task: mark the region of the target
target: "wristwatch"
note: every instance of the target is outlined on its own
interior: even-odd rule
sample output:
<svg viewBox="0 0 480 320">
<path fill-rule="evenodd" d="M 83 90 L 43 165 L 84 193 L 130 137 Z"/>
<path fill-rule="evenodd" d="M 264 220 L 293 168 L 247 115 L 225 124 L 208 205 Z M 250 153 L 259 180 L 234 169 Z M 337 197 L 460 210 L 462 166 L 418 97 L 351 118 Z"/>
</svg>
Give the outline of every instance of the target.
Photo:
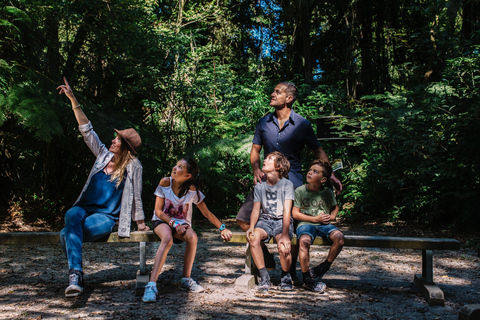
<svg viewBox="0 0 480 320">
<path fill-rule="evenodd" d="M 223 231 L 226 227 L 225 224 L 222 224 L 219 229 L 219 231 Z"/>
</svg>

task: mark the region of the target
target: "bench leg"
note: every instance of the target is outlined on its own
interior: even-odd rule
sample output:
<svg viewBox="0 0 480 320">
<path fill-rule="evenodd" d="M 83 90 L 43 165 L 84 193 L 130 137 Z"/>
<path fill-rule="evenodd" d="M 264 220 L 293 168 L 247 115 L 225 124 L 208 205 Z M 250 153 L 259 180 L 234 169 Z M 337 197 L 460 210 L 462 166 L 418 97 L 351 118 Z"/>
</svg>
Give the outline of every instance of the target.
<svg viewBox="0 0 480 320">
<path fill-rule="evenodd" d="M 422 295 L 430 305 L 444 305 L 444 294 L 442 290 L 433 282 L 433 250 L 422 250 L 422 275 L 414 275 L 414 283 L 417 288 Z"/>
<path fill-rule="evenodd" d="M 255 283 L 255 277 L 252 273 L 252 269 L 254 265 L 253 258 L 252 258 L 249 244 L 247 243 L 246 251 L 245 270 L 245 274 L 236 279 L 235 286 L 235 290 L 238 292 L 247 292 L 254 287 Z"/>
<path fill-rule="evenodd" d="M 139 270 L 137 270 L 136 278 L 136 282 L 135 295 L 139 296 L 143 295 L 145 286 L 149 281 L 150 276 L 146 266 L 146 242 L 140 242 L 140 259 Z"/>
<path fill-rule="evenodd" d="M 145 275 L 143 274 L 147 274 L 146 267 L 146 242 L 141 242 L 139 243 L 140 247 L 140 267 L 139 265 L 140 270 L 140 274 Z"/>
<path fill-rule="evenodd" d="M 255 264 L 254 263 L 253 258 L 251 254 L 251 251 L 249 243 L 247 243 L 246 247 L 246 251 L 245 268 L 245 274 L 251 274 Z"/>
<path fill-rule="evenodd" d="M 429 284 L 434 284 L 433 279 L 433 251 L 431 250 L 422 250 L 422 276 L 426 283 Z"/>
<path fill-rule="evenodd" d="M 474 304 L 470 305 L 466 305 L 461 308 L 459 312 L 459 316 L 458 319 L 461 320 L 476 320 L 480 319 L 480 304 Z"/>
</svg>

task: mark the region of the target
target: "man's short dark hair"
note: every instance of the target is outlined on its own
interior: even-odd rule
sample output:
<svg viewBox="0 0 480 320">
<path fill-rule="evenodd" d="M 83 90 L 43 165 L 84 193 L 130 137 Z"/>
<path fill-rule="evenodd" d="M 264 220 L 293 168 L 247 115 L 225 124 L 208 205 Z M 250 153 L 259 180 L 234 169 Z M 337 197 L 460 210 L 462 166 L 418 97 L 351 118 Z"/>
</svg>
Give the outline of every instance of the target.
<svg viewBox="0 0 480 320">
<path fill-rule="evenodd" d="M 296 100 L 298 96 L 298 90 L 295 85 L 291 82 L 290 82 L 287 81 L 279 83 L 286 86 L 286 89 L 287 95 L 292 96 L 293 99 L 290 105 L 294 105 L 293 104 Z"/>
</svg>

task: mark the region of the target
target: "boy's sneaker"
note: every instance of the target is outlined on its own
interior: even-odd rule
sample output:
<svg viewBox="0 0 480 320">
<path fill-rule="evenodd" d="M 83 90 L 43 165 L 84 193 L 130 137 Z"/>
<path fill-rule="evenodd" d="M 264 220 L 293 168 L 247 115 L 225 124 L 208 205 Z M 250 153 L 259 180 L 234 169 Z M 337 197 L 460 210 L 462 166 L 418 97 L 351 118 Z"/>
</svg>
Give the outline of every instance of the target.
<svg viewBox="0 0 480 320">
<path fill-rule="evenodd" d="M 326 284 L 322 282 L 318 281 L 315 280 L 311 278 L 306 278 L 308 279 L 304 279 L 304 287 L 309 290 L 312 291 L 319 293 L 323 293 L 324 292 L 326 288 Z"/>
<path fill-rule="evenodd" d="M 280 290 L 293 290 L 293 285 L 292 278 L 290 274 L 291 273 L 288 273 L 282 277 L 281 280 L 279 287 Z"/>
<path fill-rule="evenodd" d="M 270 286 L 270 280 L 269 276 L 265 276 L 267 277 L 260 277 L 259 283 L 258 283 L 257 287 L 257 291 L 263 293 L 268 293 Z"/>
<path fill-rule="evenodd" d="M 154 302 L 156 301 L 156 297 L 158 293 L 157 287 L 155 282 L 149 282 L 145 287 L 144 295 L 143 296 L 142 301 L 145 302 Z"/>
<path fill-rule="evenodd" d="M 325 272 L 323 272 L 315 268 L 311 268 L 310 270 L 309 268 L 309 273 L 311 277 L 311 278 L 315 279 L 316 278 L 322 279 L 325 274 Z"/>
<path fill-rule="evenodd" d="M 182 278 L 181 281 L 181 288 L 188 291 L 195 292 L 200 292 L 204 291 L 204 288 L 196 283 L 192 278 Z"/>
<path fill-rule="evenodd" d="M 76 297 L 82 293 L 85 287 L 83 277 L 83 272 L 78 270 L 70 269 L 69 273 L 69 285 L 65 290 L 65 296 L 68 298 Z"/>
</svg>

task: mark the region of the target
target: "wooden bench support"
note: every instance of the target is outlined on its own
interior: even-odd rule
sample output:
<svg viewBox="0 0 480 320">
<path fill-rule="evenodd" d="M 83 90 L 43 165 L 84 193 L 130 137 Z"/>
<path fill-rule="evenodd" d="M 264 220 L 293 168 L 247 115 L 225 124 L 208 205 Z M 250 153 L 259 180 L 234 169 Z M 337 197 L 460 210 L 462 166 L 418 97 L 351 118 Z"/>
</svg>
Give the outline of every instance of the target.
<svg viewBox="0 0 480 320">
<path fill-rule="evenodd" d="M 459 316 L 458 319 L 461 320 L 480 320 L 480 304 L 472 304 L 470 305 L 466 305 L 461 308 L 459 312 Z"/>
<path fill-rule="evenodd" d="M 145 288 L 145 287 L 148 283 L 150 278 L 150 274 L 141 274 L 140 270 L 137 270 L 136 278 L 135 291 L 135 295 L 138 296 L 143 296 Z"/>
<path fill-rule="evenodd" d="M 433 250 L 460 250 L 460 243 L 454 239 L 432 238 L 396 237 L 380 236 L 369 236 L 345 235 L 345 246 L 358 247 L 385 248 L 422 250 L 422 275 L 414 275 L 414 283 L 418 290 L 430 305 L 444 305 L 444 295 L 442 290 L 433 282 Z M 251 254 L 250 249 L 247 244 L 245 270 L 245 274 L 237 279 L 236 286 L 237 291 L 241 292 L 250 288 L 252 276 L 251 271 L 254 264 Z M 245 233 L 238 232 L 234 232 L 231 243 L 247 243 Z M 330 243 L 320 238 L 315 238 L 312 245 L 330 245 Z M 291 240 L 292 244 L 297 244 L 296 235 Z M 270 243 L 275 243 L 273 237 Z M 253 284 L 255 279 L 253 275 Z"/>
<path fill-rule="evenodd" d="M 244 274 L 235 280 L 235 291 L 238 292 L 247 292 L 252 289 L 255 285 L 255 276 L 251 274 Z"/>
<path fill-rule="evenodd" d="M 245 274 L 250 275 L 252 275 L 252 271 L 255 265 L 254 262 L 251 252 L 250 246 L 247 242 L 246 248 L 246 252 L 245 267 Z"/>
<path fill-rule="evenodd" d="M 433 251 L 431 250 L 422 250 L 422 277 L 427 284 L 434 284 L 433 279 Z"/>
<path fill-rule="evenodd" d="M 422 275 L 415 274 L 414 279 L 414 283 L 418 290 L 430 305 L 444 305 L 444 294 L 442 290 L 433 282 L 433 250 L 422 250 Z"/>
<path fill-rule="evenodd" d="M 420 293 L 430 305 L 444 305 L 444 293 L 437 285 L 429 283 L 420 275 L 416 274 L 414 277 L 414 283 Z"/>
<path fill-rule="evenodd" d="M 140 249 L 140 257 L 139 270 L 137 270 L 136 278 L 135 295 L 138 296 L 142 296 L 144 292 L 145 288 L 145 287 L 149 281 L 150 277 L 150 273 L 147 269 L 146 262 L 146 242 L 141 242 L 139 243 Z"/>
<path fill-rule="evenodd" d="M 235 290 L 238 292 L 247 292 L 254 287 L 254 286 L 256 282 L 256 277 L 252 272 L 255 266 L 251 253 L 250 246 L 247 242 L 246 247 L 245 272 L 244 270 L 245 274 L 236 279 L 235 286 Z"/>
</svg>

